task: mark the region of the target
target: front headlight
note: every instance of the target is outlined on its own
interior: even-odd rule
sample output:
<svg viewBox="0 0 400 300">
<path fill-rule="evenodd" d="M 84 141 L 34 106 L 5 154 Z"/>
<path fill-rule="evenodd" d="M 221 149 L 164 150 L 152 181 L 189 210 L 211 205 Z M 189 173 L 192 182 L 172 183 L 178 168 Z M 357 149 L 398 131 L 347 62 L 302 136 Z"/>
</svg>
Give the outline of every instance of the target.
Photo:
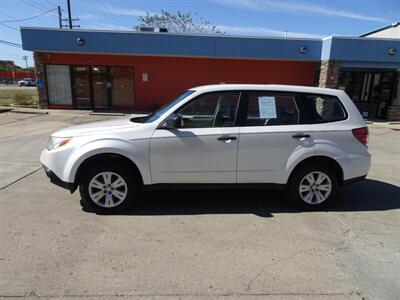
<svg viewBox="0 0 400 300">
<path fill-rule="evenodd" d="M 65 145 L 68 143 L 69 143 L 72 138 L 70 137 L 50 137 L 49 139 L 46 147 L 49 151 Z"/>
</svg>

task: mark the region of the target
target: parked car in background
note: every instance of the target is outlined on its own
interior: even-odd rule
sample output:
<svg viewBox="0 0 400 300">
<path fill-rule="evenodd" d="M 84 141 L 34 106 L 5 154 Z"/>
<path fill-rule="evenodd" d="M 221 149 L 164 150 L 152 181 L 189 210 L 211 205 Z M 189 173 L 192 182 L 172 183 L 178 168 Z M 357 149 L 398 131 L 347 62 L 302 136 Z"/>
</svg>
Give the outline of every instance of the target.
<svg viewBox="0 0 400 300">
<path fill-rule="evenodd" d="M 19 81 L 18 82 L 18 86 L 36 86 L 36 80 L 33 78 L 25 78 Z"/>
<path fill-rule="evenodd" d="M 83 203 L 98 211 L 114 213 L 129 209 L 141 189 L 202 187 L 213 188 L 219 186 L 227 188 L 247 187 L 268 188 L 285 190 L 289 199 L 306 209 L 318 209 L 324 207 L 334 200 L 339 187 L 366 177 L 370 166 L 371 157 L 367 149 L 368 130 L 362 117 L 350 98 L 341 90 L 308 87 L 277 85 L 247 85 L 212 85 L 192 88 L 154 113 L 146 117 L 107 121 L 75 126 L 55 132 L 50 138 L 47 146 L 41 154 L 41 161 L 48 176 L 52 182 L 73 192 L 79 187 Z"/>
</svg>

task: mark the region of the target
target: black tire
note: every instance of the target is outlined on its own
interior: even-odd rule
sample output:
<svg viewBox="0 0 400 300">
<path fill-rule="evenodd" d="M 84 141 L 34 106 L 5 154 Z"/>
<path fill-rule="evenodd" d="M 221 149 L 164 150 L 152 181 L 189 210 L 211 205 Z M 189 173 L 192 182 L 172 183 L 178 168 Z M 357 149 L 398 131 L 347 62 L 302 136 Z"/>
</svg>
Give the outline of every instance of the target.
<svg viewBox="0 0 400 300">
<path fill-rule="evenodd" d="M 82 174 L 79 186 L 80 195 L 82 199 L 81 204 L 84 209 L 103 214 L 115 214 L 128 211 L 132 207 L 140 189 L 140 183 L 139 179 L 134 171 L 126 166 L 120 163 L 112 161 L 111 162 L 103 161 L 91 166 Z M 89 191 L 89 186 L 92 179 L 98 176 L 101 172 L 111 172 L 123 178 L 126 184 L 127 190 L 126 196 L 121 203 L 113 207 L 104 207 L 95 202 L 91 197 Z M 113 196 L 116 203 L 119 199 Z M 98 202 L 101 203 L 102 199 Z M 125 193 L 125 188 L 123 190 Z"/>
<path fill-rule="evenodd" d="M 320 210 L 325 208 L 329 206 L 334 200 L 336 196 L 339 187 L 338 180 L 338 175 L 335 170 L 325 165 L 321 164 L 307 164 L 294 171 L 290 178 L 286 188 L 286 192 L 287 198 L 300 207 L 307 210 Z M 313 172 L 321 172 L 325 174 L 329 179 L 332 187 L 328 197 L 322 202 L 320 204 L 314 195 L 311 201 L 315 201 L 316 203 L 311 204 L 305 201 L 300 194 L 299 188 L 301 183 L 305 176 Z M 305 191 L 303 195 L 308 194 Z M 325 192 L 322 193 L 325 195 Z"/>
</svg>

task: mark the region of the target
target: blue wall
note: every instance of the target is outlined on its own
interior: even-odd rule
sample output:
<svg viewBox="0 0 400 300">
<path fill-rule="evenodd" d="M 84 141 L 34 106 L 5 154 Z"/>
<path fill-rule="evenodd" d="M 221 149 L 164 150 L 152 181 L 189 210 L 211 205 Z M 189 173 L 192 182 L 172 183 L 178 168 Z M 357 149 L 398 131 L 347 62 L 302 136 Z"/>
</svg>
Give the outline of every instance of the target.
<svg viewBox="0 0 400 300">
<path fill-rule="evenodd" d="M 73 52 L 119 54 L 186 56 L 228 58 L 241 58 L 266 59 L 319 61 L 321 53 L 321 47 L 322 41 L 317 39 L 262 38 L 200 35 L 189 35 L 165 33 L 155 33 L 133 32 L 71 30 L 28 28 L 22 27 L 21 32 L 23 49 L 32 51 L 55 52 Z M 79 36 L 85 40 L 85 46 L 77 45 L 76 40 Z M 299 52 L 299 47 L 306 47 L 308 51 L 303 54 Z"/>
<path fill-rule="evenodd" d="M 383 68 L 400 68 L 400 40 L 342 37 L 335 36 L 321 39 L 275 38 L 242 37 L 210 35 L 190 35 L 166 33 L 151 33 L 128 31 L 72 30 L 44 28 L 21 27 L 21 32 L 23 49 L 32 51 L 53 52 L 64 52 L 89 53 L 179 56 L 260 59 L 309 61 L 332 60 L 342 61 L 343 65 L 360 67 Z M 82 47 L 75 42 L 78 37 L 85 39 L 85 43 Z M 388 48 L 396 48 L 397 52 L 394 56 L 388 54 Z M 307 47 L 307 53 L 300 53 L 299 47 Z"/>
<path fill-rule="evenodd" d="M 345 61 L 349 64 L 353 63 L 356 65 L 360 65 L 360 63 L 365 63 L 365 65 L 376 66 L 382 65 L 383 66 L 387 65 L 395 67 L 395 66 L 400 67 L 400 40 L 390 39 L 355 38 L 347 37 L 337 37 L 333 36 L 323 40 L 323 43 L 321 57 L 322 60 L 334 60 Z M 388 52 L 389 48 L 394 48 L 397 50 L 395 55 L 389 55 Z"/>
</svg>

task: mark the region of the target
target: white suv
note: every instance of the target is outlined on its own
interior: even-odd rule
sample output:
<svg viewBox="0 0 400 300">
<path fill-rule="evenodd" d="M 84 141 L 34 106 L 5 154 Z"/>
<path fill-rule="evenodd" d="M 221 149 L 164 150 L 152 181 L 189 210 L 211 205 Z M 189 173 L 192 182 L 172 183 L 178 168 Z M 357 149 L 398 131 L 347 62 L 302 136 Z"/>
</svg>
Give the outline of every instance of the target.
<svg viewBox="0 0 400 300">
<path fill-rule="evenodd" d="M 192 88 L 154 113 L 145 117 L 98 122 L 71 127 L 55 132 L 50 138 L 47 146 L 41 155 L 41 161 L 51 182 L 73 191 L 79 188 L 83 204 L 103 213 L 115 213 L 128 209 L 134 201 L 140 190 L 171 187 L 181 188 L 194 187 L 221 187 L 270 188 L 286 190 L 288 197 L 301 206 L 311 209 L 324 207 L 335 198 L 336 191 L 342 185 L 365 178 L 369 170 L 371 157 L 367 149 L 368 130 L 358 110 L 345 92 L 339 90 L 309 87 L 277 85 L 239 85 L 211 85 Z"/>
</svg>

